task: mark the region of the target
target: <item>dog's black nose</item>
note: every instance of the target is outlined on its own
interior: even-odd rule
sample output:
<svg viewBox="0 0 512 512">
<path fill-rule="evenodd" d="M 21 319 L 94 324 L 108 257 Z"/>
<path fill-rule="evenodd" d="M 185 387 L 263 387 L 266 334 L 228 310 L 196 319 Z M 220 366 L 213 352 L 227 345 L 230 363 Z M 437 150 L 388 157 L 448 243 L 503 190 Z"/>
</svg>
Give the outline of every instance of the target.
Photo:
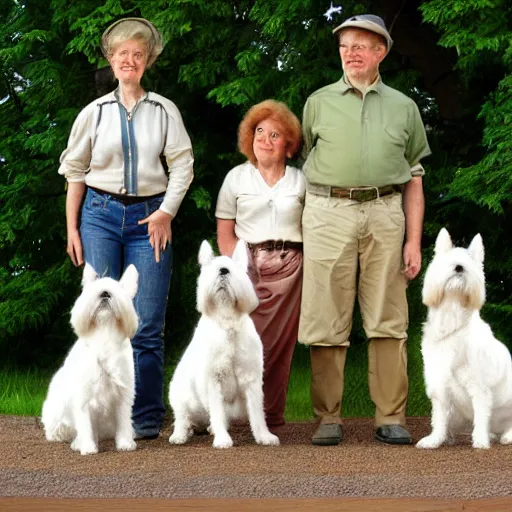
<svg viewBox="0 0 512 512">
<path fill-rule="evenodd" d="M 219 271 L 221 275 L 225 275 L 229 273 L 229 269 L 225 267 L 221 267 L 219 270 Z"/>
<path fill-rule="evenodd" d="M 464 271 L 464 267 L 461 265 L 456 265 L 455 268 L 455 272 L 460 273 Z"/>
<path fill-rule="evenodd" d="M 100 296 L 103 299 L 109 299 L 111 296 L 111 294 L 107 291 L 103 291 Z"/>
</svg>

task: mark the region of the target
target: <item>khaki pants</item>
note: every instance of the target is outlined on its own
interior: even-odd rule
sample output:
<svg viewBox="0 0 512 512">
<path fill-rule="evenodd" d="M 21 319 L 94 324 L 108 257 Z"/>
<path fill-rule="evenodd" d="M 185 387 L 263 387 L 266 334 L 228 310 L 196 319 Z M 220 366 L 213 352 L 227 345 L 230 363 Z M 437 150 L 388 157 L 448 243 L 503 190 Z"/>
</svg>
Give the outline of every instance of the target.
<svg viewBox="0 0 512 512">
<path fill-rule="evenodd" d="M 368 381 L 371 398 L 376 407 L 375 420 L 376 426 L 388 424 L 398 424 L 405 425 L 405 417 L 408 387 L 406 340 L 387 339 L 383 338 L 370 340 L 368 347 Z M 321 423 L 341 423 L 341 407 L 344 388 L 344 369 L 347 351 L 347 346 L 311 346 L 310 351 L 312 376 L 311 381 L 311 397 L 315 416 L 320 419 Z"/>
<path fill-rule="evenodd" d="M 376 406 L 376 424 L 404 423 L 408 385 L 406 344 L 408 321 L 406 290 L 406 280 L 402 272 L 402 252 L 405 224 L 401 194 L 396 193 L 371 201 L 360 203 L 347 199 L 330 198 L 307 194 L 303 218 L 304 260 L 304 277 L 299 334 L 299 341 L 311 346 L 312 382 L 312 397 L 315 413 L 325 422 L 339 421 L 343 388 L 343 373 L 353 314 L 354 303 L 357 295 L 362 316 L 364 330 L 369 340 L 369 378 L 370 394 Z"/>
</svg>

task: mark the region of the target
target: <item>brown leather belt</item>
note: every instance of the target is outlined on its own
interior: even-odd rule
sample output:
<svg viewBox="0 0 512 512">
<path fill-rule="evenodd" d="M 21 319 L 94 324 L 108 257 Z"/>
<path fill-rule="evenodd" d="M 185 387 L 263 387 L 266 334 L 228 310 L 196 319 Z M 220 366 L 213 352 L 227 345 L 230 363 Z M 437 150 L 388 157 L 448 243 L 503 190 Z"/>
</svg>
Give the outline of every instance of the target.
<svg viewBox="0 0 512 512">
<path fill-rule="evenodd" d="M 346 188 L 315 184 L 309 184 L 308 189 L 309 193 L 316 195 L 328 197 L 345 198 L 354 200 L 360 202 L 370 201 L 378 198 L 387 195 L 397 192 L 402 192 L 402 186 L 398 185 L 390 185 L 382 187 L 360 187 Z"/>
<path fill-rule="evenodd" d="M 293 249 L 303 249 L 303 242 L 298 242 L 279 240 L 268 240 L 263 242 L 255 244 L 247 243 L 248 249 L 258 249 L 268 251 L 282 250 Z"/>
</svg>

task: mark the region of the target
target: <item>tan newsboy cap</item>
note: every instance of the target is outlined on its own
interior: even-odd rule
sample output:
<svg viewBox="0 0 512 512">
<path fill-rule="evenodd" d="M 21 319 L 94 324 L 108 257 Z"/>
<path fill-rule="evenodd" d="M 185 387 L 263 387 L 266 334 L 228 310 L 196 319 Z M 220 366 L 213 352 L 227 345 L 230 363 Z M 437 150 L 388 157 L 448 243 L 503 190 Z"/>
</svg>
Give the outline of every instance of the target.
<svg viewBox="0 0 512 512">
<path fill-rule="evenodd" d="M 384 21 L 378 16 L 370 14 L 366 14 L 360 15 L 353 16 L 346 20 L 340 25 L 333 30 L 333 34 L 335 34 L 341 30 L 346 28 L 353 27 L 370 31 L 378 34 L 384 37 L 387 42 L 387 51 L 389 52 L 393 43 L 393 41 L 389 33 L 386 28 Z"/>
</svg>

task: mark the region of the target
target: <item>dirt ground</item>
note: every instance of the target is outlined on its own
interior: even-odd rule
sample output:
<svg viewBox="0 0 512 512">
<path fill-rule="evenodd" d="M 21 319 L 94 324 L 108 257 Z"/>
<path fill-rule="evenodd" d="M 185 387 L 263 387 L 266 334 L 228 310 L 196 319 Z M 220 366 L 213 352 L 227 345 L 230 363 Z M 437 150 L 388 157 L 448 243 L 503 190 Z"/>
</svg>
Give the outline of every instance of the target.
<svg viewBox="0 0 512 512">
<path fill-rule="evenodd" d="M 455 446 L 425 452 L 410 446 L 389 446 L 373 441 L 373 423 L 371 419 L 345 419 L 343 444 L 336 447 L 313 447 L 309 441 L 316 425 L 312 423 L 290 423 L 277 433 L 281 440 L 280 447 L 262 447 L 254 443 L 248 425 L 234 426 L 231 431 L 235 446 L 226 450 L 212 449 L 210 436 L 197 436 L 186 446 L 173 446 L 168 443 L 170 428 L 169 424 L 157 440 L 139 441 L 136 452 L 116 453 L 112 442 L 104 442 L 98 455 L 83 456 L 71 451 L 68 444 L 47 442 L 38 418 L 0 416 L 0 510 L 42 510 L 44 502 L 52 510 L 65 510 L 70 503 L 81 503 L 80 510 L 88 510 L 102 499 L 109 498 L 109 509 L 124 509 L 143 510 L 144 500 L 151 499 L 151 509 L 158 510 L 159 503 L 188 504 L 183 510 L 216 510 L 224 502 L 224 510 L 297 510 L 298 502 L 306 510 L 373 510 L 374 503 L 381 510 L 512 510 L 512 446 L 493 445 L 490 450 L 472 450 L 469 436 L 460 436 Z M 408 427 L 415 441 L 429 433 L 429 418 L 408 418 Z M 63 498 L 77 500 L 88 498 L 86 502 L 62 500 Z"/>
</svg>

